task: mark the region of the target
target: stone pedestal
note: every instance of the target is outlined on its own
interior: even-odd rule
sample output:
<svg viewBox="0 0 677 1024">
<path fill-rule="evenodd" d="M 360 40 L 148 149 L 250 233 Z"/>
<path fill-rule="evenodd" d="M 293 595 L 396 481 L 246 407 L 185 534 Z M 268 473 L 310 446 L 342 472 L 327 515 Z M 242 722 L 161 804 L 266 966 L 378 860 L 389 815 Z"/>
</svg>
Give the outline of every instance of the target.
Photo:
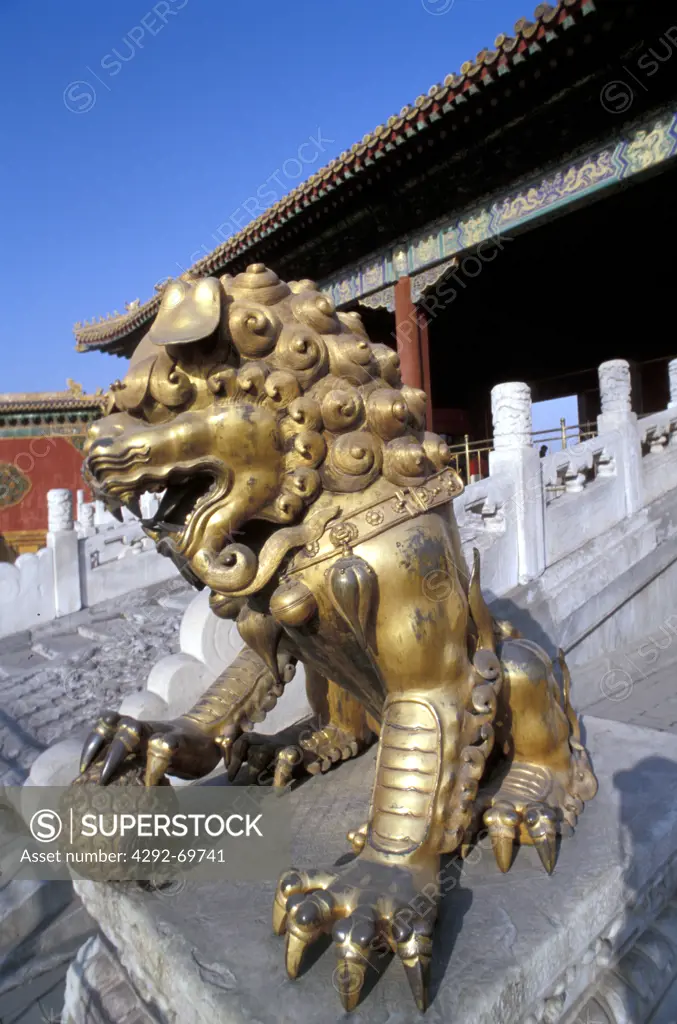
<svg viewBox="0 0 677 1024">
<path fill-rule="evenodd" d="M 500 875 L 490 849 L 477 848 L 459 871 L 458 861 L 442 865 L 443 898 L 432 967 L 432 1001 L 424 1019 L 417 1014 L 400 962 L 391 961 L 351 1017 L 352 1024 L 451 1024 L 645 1024 L 649 1021 L 673 1022 L 677 1017 L 670 988 L 677 972 L 677 911 L 672 899 L 677 887 L 677 737 L 593 718 L 585 720 L 586 740 L 600 784 L 599 796 L 585 808 L 574 837 L 563 840 L 554 876 L 546 876 L 534 849 L 520 849 L 509 876 Z M 193 882 L 187 877 L 163 893 L 147 894 L 137 889 L 78 881 L 75 886 L 88 911 L 98 920 L 108 944 L 99 974 L 105 977 L 106 993 L 98 993 L 95 966 L 87 968 L 89 991 L 84 998 L 76 964 L 69 979 L 64 1020 L 72 1024 L 126 1020 L 211 1024 L 215 1021 L 264 1024 L 343 1024 L 346 1019 L 331 981 L 336 962 L 333 951 L 319 949 L 296 982 L 288 981 L 284 967 L 284 941 L 271 934 L 271 910 L 275 879 L 268 884 Z M 375 760 L 374 750 L 286 794 L 295 837 L 294 862 L 298 868 L 328 866 L 347 851 L 344 832 L 365 820 Z M 115 990 L 124 1004 L 97 1018 L 84 1016 L 83 1005 L 106 1006 Z M 136 1006 L 130 1006 L 130 990 L 136 993 Z"/>
</svg>

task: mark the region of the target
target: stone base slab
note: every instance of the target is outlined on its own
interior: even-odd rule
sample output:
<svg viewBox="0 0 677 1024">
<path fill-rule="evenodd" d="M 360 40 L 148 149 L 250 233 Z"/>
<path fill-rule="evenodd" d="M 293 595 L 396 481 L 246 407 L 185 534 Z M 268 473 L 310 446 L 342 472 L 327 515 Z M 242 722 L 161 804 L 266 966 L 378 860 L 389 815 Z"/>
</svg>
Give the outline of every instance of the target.
<svg viewBox="0 0 677 1024">
<path fill-rule="evenodd" d="M 443 897 L 432 967 L 431 1006 L 423 1019 L 416 1010 L 400 963 L 391 961 L 352 1015 L 352 1024 L 406 1024 L 419 1019 L 429 1024 L 611 1024 L 673 1024 L 677 1017 L 677 903 L 671 902 L 677 888 L 677 737 L 588 717 L 586 740 L 601 787 L 597 798 L 587 806 L 573 838 L 563 840 L 554 876 L 547 877 L 533 848 L 519 850 L 509 876 L 500 875 L 490 850 L 476 849 L 458 874 L 458 861 L 443 866 Z M 313 957 L 297 982 L 288 981 L 284 967 L 284 942 L 271 934 L 271 911 L 275 879 L 266 884 L 191 881 L 189 877 L 165 893 L 147 894 L 136 888 L 76 881 L 77 892 L 111 944 L 139 1001 L 165 1022 L 243 1024 L 331 1024 L 347 1020 L 331 983 L 336 960 L 331 949 Z M 344 833 L 365 820 L 373 777 L 374 750 L 287 794 L 296 842 L 294 861 L 297 868 L 328 866 L 347 851 Z M 69 1007 L 71 1024 L 90 1024 Z"/>
<path fill-rule="evenodd" d="M 99 936 L 93 936 L 81 947 L 67 974 L 64 1007 L 61 1017 L 62 1024 L 138 1024 L 162 1024 L 161 1019 L 143 1004 L 116 957 Z"/>
</svg>

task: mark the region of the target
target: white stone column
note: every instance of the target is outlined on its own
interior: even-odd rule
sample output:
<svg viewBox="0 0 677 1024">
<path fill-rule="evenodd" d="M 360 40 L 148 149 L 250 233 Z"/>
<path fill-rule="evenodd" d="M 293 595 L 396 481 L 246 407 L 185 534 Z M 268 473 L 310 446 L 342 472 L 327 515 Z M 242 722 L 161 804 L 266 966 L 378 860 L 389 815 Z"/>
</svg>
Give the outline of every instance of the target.
<svg viewBox="0 0 677 1024">
<path fill-rule="evenodd" d="M 674 359 L 669 362 L 668 366 L 670 397 L 668 408 L 672 408 L 677 407 L 677 359 Z"/>
<path fill-rule="evenodd" d="M 61 488 L 49 490 L 47 494 L 48 516 L 48 531 L 52 533 L 73 530 L 74 526 L 73 511 L 73 496 L 70 490 Z"/>
<path fill-rule="evenodd" d="M 74 529 L 73 508 L 73 495 L 68 489 L 53 489 L 47 492 L 48 516 L 48 531 L 46 541 L 47 547 L 52 550 L 53 556 L 55 610 L 58 617 L 80 610 L 82 606 L 78 543 L 78 536 Z"/>
<path fill-rule="evenodd" d="M 85 538 L 94 535 L 96 531 L 95 526 L 95 507 L 94 503 L 83 502 L 78 505 L 78 512 L 77 529 L 79 536 Z"/>
<path fill-rule="evenodd" d="M 496 451 L 517 449 L 531 446 L 532 418 L 530 389 L 527 384 L 520 382 L 510 382 L 496 385 L 491 392 L 493 430 L 494 436 L 494 447 Z"/>
<path fill-rule="evenodd" d="M 631 378 L 629 363 L 625 360 L 619 359 L 608 361 L 600 365 L 598 369 L 602 415 L 607 416 L 613 415 L 627 417 L 632 411 Z"/>
<path fill-rule="evenodd" d="M 601 405 L 601 413 L 598 418 L 598 434 L 617 433 L 616 473 L 622 483 L 625 493 L 626 515 L 631 516 L 643 506 L 643 482 L 641 442 L 637 425 L 637 416 L 632 410 L 632 399 L 630 365 L 625 359 L 609 360 L 598 367 Z"/>
<path fill-rule="evenodd" d="M 512 508 L 505 507 L 503 511 L 505 519 L 514 521 L 517 550 L 518 583 L 525 583 L 540 576 L 545 568 L 544 497 L 540 456 L 532 444 L 532 423 L 531 394 L 528 385 L 522 382 L 509 382 L 496 385 L 491 391 L 494 449 L 489 455 L 490 476 L 501 473 L 512 478 L 514 486 Z"/>
<path fill-rule="evenodd" d="M 115 526 L 120 525 L 118 521 L 107 509 L 102 500 L 95 500 L 95 507 L 94 524 L 98 527 Z"/>
</svg>

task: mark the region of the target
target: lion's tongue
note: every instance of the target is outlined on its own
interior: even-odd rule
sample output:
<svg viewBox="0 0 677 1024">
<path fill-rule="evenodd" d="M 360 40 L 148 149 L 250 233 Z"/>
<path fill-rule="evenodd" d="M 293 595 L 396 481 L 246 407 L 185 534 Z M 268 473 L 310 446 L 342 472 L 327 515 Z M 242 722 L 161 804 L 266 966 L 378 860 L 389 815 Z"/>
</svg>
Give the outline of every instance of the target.
<svg viewBox="0 0 677 1024">
<path fill-rule="evenodd" d="M 157 511 L 152 521 L 153 525 L 161 524 L 168 528 L 178 529 L 180 524 L 171 521 L 171 517 L 181 502 L 185 495 L 185 484 L 183 487 L 179 486 L 168 487 L 163 496 Z"/>
<path fill-rule="evenodd" d="M 135 497 L 132 497 L 125 503 L 127 508 L 139 519 L 142 519 L 142 514 L 139 499 Z"/>
<path fill-rule="evenodd" d="M 185 482 L 168 486 L 163 496 L 155 516 L 151 519 L 142 521 L 146 528 L 152 529 L 160 527 L 170 532 L 183 529 L 187 516 L 193 509 L 198 498 L 206 491 L 207 481 L 202 478 L 191 482 Z"/>
</svg>

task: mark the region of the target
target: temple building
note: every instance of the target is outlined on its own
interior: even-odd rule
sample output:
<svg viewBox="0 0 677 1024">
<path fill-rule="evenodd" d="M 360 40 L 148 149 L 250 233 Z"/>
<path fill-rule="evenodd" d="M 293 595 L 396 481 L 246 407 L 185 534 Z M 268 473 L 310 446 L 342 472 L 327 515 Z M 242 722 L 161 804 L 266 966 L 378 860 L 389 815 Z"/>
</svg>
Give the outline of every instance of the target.
<svg viewBox="0 0 677 1024">
<path fill-rule="evenodd" d="M 529 383 L 534 401 L 576 395 L 579 424 L 594 422 L 600 410 L 597 366 L 619 356 L 632 363 L 634 412 L 646 414 L 664 408 L 668 400 L 666 363 L 675 354 L 672 334 L 660 326 L 659 314 L 671 292 L 677 175 L 677 80 L 668 65 L 677 48 L 677 35 L 661 5 L 613 0 L 561 0 L 554 6 L 540 4 L 532 20 L 520 19 L 511 35 L 505 35 L 354 145 L 190 268 L 195 275 L 236 274 L 252 263 L 265 263 L 285 279 L 313 278 L 342 310 L 360 310 L 372 338 L 398 347 L 405 382 L 425 388 L 430 397 L 428 424 L 457 443 L 466 435 L 477 445 L 491 436 L 490 388 L 498 382 L 517 380 Z M 124 314 L 76 326 L 77 348 L 129 356 L 158 313 L 160 293 L 129 306 Z"/>
<path fill-rule="evenodd" d="M 100 389 L 93 395 L 84 394 L 81 386 L 68 380 L 68 390 L 61 392 L 29 393 L 0 393 L 0 561 L 13 561 L 18 555 L 35 551 L 44 546 L 47 529 L 47 492 L 57 487 L 83 492 L 83 500 L 91 500 L 81 477 L 82 449 L 88 425 L 102 415 L 102 393 Z"/>
</svg>

